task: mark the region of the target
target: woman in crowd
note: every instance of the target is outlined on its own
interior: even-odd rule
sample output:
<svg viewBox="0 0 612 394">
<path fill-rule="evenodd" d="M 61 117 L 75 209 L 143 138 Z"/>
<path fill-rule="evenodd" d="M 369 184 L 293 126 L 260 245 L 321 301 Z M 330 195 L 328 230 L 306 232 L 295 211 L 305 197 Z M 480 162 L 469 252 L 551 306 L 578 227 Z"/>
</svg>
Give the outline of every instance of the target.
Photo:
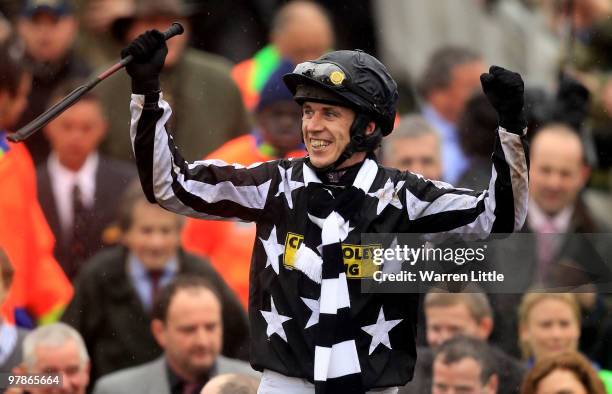
<svg viewBox="0 0 612 394">
<path fill-rule="evenodd" d="M 605 394 L 606 391 L 602 382 L 597 375 L 595 370 L 587 359 L 577 352 L 562 352 L 564 353 L 546 357 L 536 362 L 534 366 L 524 380 L 521 393 L 524 394 Z"/>
<path fill-rule="evenodd" d="M 519 308 L 519 343 L 524 357 L 527 361 L 530 368 L 537 364 L 542 360 L 556 357 L 566 352 L 578 352 L 580 333 L 580 306 L 574 294 L 568 293 L 526 293 Z M 595 363 L 592 367 L 603 381 L 610 392 L 612 392 L 612 380 L 610 372 L 599 368 Z M 558 390 L 550 393 L 558 393 Z M 575 393 L 571 391 L 567 393 Z"/>
<path fill-rule="evenodd" d="M 565 351 L 577 351 L 580 334 L 580 307 L 574 295 L 570 293 L 526 293 L 519 308 L 519 342 L 524 358 L 528 360 L 530 367 L 535 362 L 548 356 L 559 354 Z"/>
</svg>

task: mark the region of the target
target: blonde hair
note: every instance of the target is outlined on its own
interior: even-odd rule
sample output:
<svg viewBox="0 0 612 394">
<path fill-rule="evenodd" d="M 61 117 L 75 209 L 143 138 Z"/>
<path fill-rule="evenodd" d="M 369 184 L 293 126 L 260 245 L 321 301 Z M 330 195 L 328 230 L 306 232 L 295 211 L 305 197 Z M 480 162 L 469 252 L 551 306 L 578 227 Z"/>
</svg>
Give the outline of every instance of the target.
<svg viewBox="0 0 612 394">
<path fill-rule="evenodd" d="M 528 344 L 520 338 L 520 330 L 528 325 L 529 314 L 534 307 L 542 301 L 551 299 L 563 302 L 569 306 L 572 311 L 578 326 L 580 326 L 581 316 L 580 307 L 576 298 L 573 293 L 562 293 L 528 292 L 522 298 L 518 311 L 519 343 L 523 357 L 526 359 L 532 356 L 532 351 Z"/>
</svg>

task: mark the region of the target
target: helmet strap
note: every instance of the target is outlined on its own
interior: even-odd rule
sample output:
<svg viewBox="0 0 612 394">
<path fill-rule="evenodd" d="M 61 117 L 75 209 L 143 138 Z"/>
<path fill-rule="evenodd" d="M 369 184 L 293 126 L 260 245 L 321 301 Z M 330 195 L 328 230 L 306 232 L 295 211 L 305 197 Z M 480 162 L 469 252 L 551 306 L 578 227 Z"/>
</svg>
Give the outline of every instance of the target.
<svg viewBox="0 0 612 394">
<path fill-rule="evenodd" d="M 351 138 L 345 149 L 340 156 L 337 161 L 333 164 L 334 168 L 339 167 L 342 163 L 350 158 L 354 153 L 363 151 L 363 144 L 367 137 L 365 136 L 366 129 L 371 120 L 370 116 L 361 112 L 357 112 L 350 128 L 350 134 Z"/>
</svg>

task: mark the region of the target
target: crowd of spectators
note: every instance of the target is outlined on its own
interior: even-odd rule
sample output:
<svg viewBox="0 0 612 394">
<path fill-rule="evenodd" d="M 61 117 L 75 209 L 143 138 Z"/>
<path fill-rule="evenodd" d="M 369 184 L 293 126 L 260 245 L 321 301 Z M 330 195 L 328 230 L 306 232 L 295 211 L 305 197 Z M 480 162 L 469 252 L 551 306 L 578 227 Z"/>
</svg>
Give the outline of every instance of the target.
<svg viewBox="0 0 612 394">
<path fill-rule="evenodd" d="M 434 182 L 479 190 L 488 187 L 497 115 L 480 89 L 480 75 L 492 64 L 511 67 L 525 76 L 530 166 L 528 217 L 519 235 L 503 239 L 503 249 L 491 251 L 493 257 L 516 269 L 525 286 L 511 293 L 471 287 L 458 292 L 431 290 L 422 295 L 415 376 L 400 393 L 599 393 L 612 392 L 612 286 L 610 227 L 612 223 L 612 0 L 364 1 L 259 1 L 230 3 L 189 0 L 5 0 L 0 5 L 0 372 L 31 373 L 60 372 L 65 390 L 76 393 L 144 393 L 152 387 L 171 393 L 256 393 L 260 375 L 249 366 L 248 307 L 251 250 L 257 240 L 253 223 L 185 220 L 147 201 L 138 182 L 129 135 L 130 79 L 122 70 L 110 77 L 23 144 L 8 143 L 6 137 L 118 59 L 121 48 L 147 29 L 165 30 L 174 21 L 182 22 L 186 32 L 168 41 L 169 53 L 160 79 L 164 97 L 175 109 L 168 125 L 186 160 L 217 159 L 246 166 L 265 161 L 306 155 L 301 136 L 301 110 L 281 80 L 297 64 L 354 43 L 381 57 L 400 84 L 400 110 L 394 131 L 384 142 L 377 156 L 387 166 L 416 173 Z M 363 37 L 354 38 L 360 27 L 351 20 L 364 22 Z M 7 393 L 23 393 L 14 386 Z"/>
</svg>

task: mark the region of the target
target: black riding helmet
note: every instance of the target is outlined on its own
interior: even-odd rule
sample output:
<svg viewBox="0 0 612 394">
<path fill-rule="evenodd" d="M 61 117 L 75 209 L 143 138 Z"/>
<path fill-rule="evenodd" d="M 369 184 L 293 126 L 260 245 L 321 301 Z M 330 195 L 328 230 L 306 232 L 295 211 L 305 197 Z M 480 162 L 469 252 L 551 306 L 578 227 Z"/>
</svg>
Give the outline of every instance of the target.
<svg viewBox="0 0 612 394">
<path fill-rule="evenodd" d="M 397 85 L 386 69 L 384 65 L 374 57 L 360 50 L 343 50 L 327 53 L 316 60 L 298 64 L 292 73 L 284 75 L 283 80 L 294 96 L 295 101 L 301 105 L 306 101 L 320 102 L 349 107 L 355 111 L 356 116 L 350 130 L 351 141 L 339 159 L 331 167 L 336 167 L 351 156 L 355 152 L 363 151 L 370 152 L 377 148 L 382 137 L 390 134 L 393 129 L 396 113 L 396 106 L 398 98 Z M 376 130 L 371 136 L 365 136 L 365 129 L 370 121 L 374 121 L 376 125 Z"/>
</svg>

